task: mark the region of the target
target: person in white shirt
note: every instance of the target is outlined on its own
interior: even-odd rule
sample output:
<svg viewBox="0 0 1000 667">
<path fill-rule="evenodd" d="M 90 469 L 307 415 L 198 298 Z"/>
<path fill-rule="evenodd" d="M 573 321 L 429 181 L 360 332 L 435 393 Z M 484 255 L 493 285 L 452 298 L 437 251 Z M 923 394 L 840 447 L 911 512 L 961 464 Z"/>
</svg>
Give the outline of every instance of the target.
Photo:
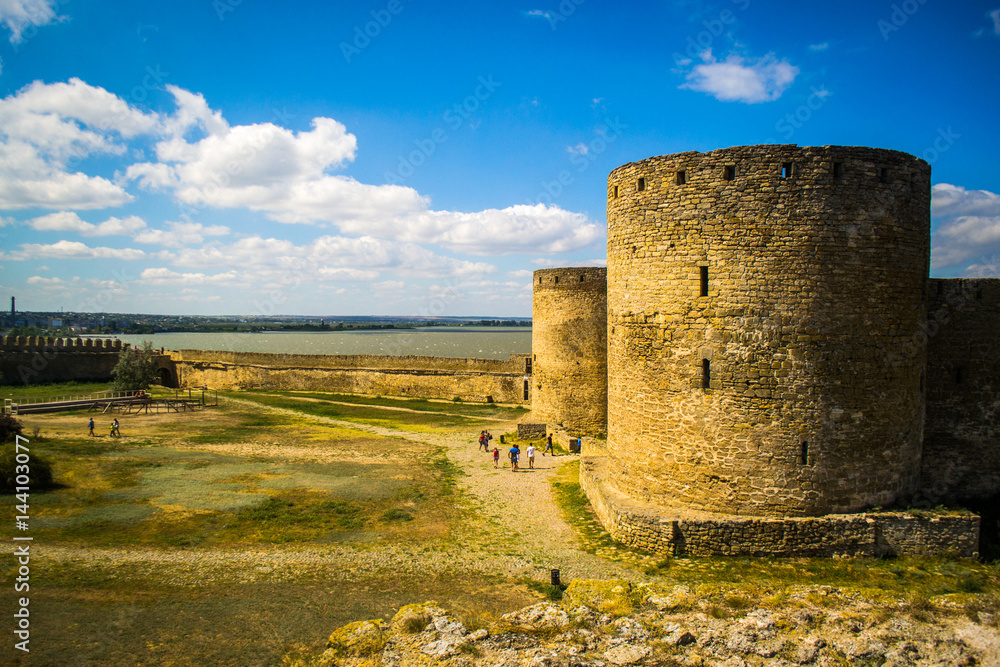
<svg viewBox="0 0 1000 667">
<path fill-rule="evenodd" d="M 527 460 L 528 458 L 529 468 L 533 469 L 533 465 L 535 456 L 535 449 L 534 445 L 529 445 L 526 450 Z"/>
</svg>

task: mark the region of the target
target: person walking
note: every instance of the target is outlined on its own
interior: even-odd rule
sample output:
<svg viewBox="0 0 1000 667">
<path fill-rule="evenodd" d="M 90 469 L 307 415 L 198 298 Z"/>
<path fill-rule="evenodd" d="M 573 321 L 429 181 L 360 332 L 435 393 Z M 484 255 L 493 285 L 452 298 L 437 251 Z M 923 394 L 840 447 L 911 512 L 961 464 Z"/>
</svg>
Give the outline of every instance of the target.
<svg viewBox="0 0 1000 667">
<path fill-rule="evenodd" d="M 486 442 L 486 433 L 484 429 L 480 434 L 479 439 L 479 445 L 476 451 L 482 450 Z"/>
<path fill-rule="evenodd" d="M 116 436 L 121 437 L 120 429 L 120 425 L 116 417 L 113 421 L 112 429 Z"/>
<path fill-rule="evenodd" d="M 88 423 L 89 429 L 89 436 L 94 438 L 95 434 L 95 423 L 93 418 L 90 418 Z"/>
<path fill-rule="evenodd" d="M 515 443 L 509 451 L 509 456 L 511 463 L 511 471 L 518 471 L 518 461 L 520 453 L 519 446 Z"/>
<path fill-rule="evenodd" d="M 493 456 L 494 466 L 496 468 L 498 467 L 499 455 L 499 448 L 495 448 L 493 452 Z"/>
<path fill-rule="evenodd" d="M 547 453 L 552 453 L 554 456 L 554 451 L 553 447 L 552 436 L 550 433 L 547 437 L 546 446 L 545 450 L 543 452 L 543 457 Z"/>
<path fill-rule="evenodd" d="M 533 465 L 535 456 L 536 449 L 533 444 L 529 444 L 526 450 L 527 460 L 529 465 L 529 469 L 533 469 Z"/>
</svg>

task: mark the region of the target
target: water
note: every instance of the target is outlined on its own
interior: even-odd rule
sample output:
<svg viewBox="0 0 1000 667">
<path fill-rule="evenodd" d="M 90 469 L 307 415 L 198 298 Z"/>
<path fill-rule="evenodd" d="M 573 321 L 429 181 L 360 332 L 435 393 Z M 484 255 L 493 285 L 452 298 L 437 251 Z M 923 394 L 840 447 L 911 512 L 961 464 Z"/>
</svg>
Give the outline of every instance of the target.
<svg viewBox="0 0 1000 667">
<path fill-rule="evenodd" d="M 271 353 L 347 355 L 363 354 L 380 355 L 419 355 L 444 357 L 506 359 L 511 353 L 531 353 L 531 329 L 523 327 L 428 327 L 416 329 L 321 332 L 213 333 L 163 333 L 139 335 L 116 335 L 124 342 L 139 346 L 145 339 L 151 341 L 154 347 L 172 350 L 189 349 Z"/>
</svg>

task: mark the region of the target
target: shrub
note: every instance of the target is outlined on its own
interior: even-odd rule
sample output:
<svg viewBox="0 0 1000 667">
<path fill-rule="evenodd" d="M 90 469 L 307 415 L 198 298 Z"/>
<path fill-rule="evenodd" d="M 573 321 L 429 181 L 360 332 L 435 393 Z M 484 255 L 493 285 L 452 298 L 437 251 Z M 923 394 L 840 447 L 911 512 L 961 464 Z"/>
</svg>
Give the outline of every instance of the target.
<svg viewBox="0 0 1000 667">
<path fill-rule="evenodd" d="M 141 348 L 133 347 L 125 348 L 120 352 L 118 361 L 111 373 L 114 379 L 113 384 L 115 391 L 125 391 L 147 389 L 158 379 L 158 367 L 155 353 L 151 342 L 147 340 L 142 343 Z"/>
<path fill-rule="evenodd" d="M 29 463 L 23 463 L 25 452 L 17 454 L 15 444 L 5 444 L 0 449 L 0 493 L 7 494 L 15 493 L 16 486 L 28 486 L 32 492 L 53 487 L 53 477 L 51 465 L 47 460 L 35 454 L 27 454 Z M 16 484 L 17 477 L 24 474 L 24 468 L 17 467 L 28 465 L 28 484 Z M 16 459 L 19 454 L 22 459 L 21 463 Z"/>
<path fill-rule="evenodd" d="M 0 417 L 0 444 L 5 443 L 9 440 L 14 440 L 17 435 L 23 435 L 23 426 L 12 414 L 3 413 Z"/>
</svg>

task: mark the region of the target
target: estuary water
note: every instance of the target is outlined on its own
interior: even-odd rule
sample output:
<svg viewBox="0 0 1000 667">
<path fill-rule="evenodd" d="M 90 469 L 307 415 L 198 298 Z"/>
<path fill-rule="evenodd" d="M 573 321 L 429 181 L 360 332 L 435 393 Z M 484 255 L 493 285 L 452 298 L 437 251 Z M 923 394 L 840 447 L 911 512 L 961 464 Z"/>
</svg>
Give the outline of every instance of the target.
<svg viewBox="0 0 1000 667">
<path fill-rule="evenodd" d="M 412 355 L 506 359 L 512 353 L 531 353 L 531 329 L 527 327 L 428 327 L 415 329 L 377 330 L 324 332 L 208 333 L 163 333 L 139 335 L 120 334 L 114 337 L 138 347 L 145 339 L 151 341 L 154 347 L 172 350 L 189 349 L 271 353 L 347 355 L 363 354 L 380 355 Z"/>
</svg>

